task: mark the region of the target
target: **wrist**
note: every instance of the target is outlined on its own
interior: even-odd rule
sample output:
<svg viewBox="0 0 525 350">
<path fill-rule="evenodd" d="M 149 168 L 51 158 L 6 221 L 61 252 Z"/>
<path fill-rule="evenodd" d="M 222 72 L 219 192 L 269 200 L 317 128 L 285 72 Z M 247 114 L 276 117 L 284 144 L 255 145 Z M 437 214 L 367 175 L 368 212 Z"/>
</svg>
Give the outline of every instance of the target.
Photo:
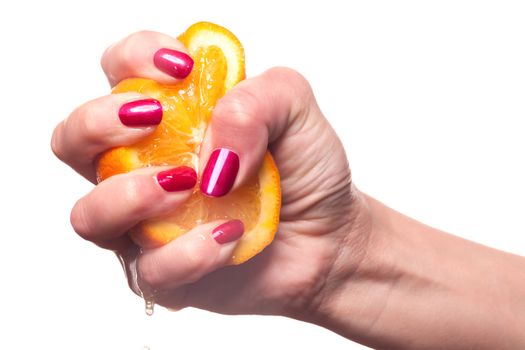
<svg viewBox="0 0 525 350">
<path fill-rule="evenodd" d="M 303 320 L 323 326 L 348 338 L 376 348 L 497 348 L 519 348 L 524 346 L 525 338 L 519 326 L 525 324 L 525 259 L 476 244 L 431 228 L 400 214 L 356 190 L 354 202 L 359 210 L 352 213 L 346 236 L 326 278 L 326 282 L 315 298 L 310 312 Z"/>
<path fill-rule="evenodd" d="M 388 217 L 390 214 L 385 206 L 371 198 L 354 187 L 352 193 L 353 198 L 352 207 L 348 217 L 348 223 L 344 228 L 344 238 L 339 243 L 339 248 L 330 268 L 323 286 L 312 300 L 312 306 L 301 320 L 322 326 L 353 340 L 367 345 L 380 346 L 374 333 L 373 329 L 381 313 L 390 290 L 401 272 L 393 269 L 393 265 L 384 253 L 388 244 L 385 240 L 384 232 L 389 221 Z"/>
<path fill-rule="evenodd" d="M 339 302 L 347 293 L 350 284 L 362 280 L 361 274 L 371 273 L 370 255 L 374 239 L 373 234 L 373 220 L 372 209 L 369 202 L 369 198 L 352 185 L 351 194 L 352 199 L 346 222 L 330 238 L 337 237 L 335 253 L 329 263 L 325 273 L 315 292 L 309 299 L 306 306 L 301 305 L 298 309 L 292 311 L 288 316 L 307 322 L 316 324 L 329 329 L 346 337 L 355 339 L 347 334 L 348 326 L 346 324 L 342 330 L 337 324 Z M 350 325 L 352 329 L 356 327 Z"/>
</svg>

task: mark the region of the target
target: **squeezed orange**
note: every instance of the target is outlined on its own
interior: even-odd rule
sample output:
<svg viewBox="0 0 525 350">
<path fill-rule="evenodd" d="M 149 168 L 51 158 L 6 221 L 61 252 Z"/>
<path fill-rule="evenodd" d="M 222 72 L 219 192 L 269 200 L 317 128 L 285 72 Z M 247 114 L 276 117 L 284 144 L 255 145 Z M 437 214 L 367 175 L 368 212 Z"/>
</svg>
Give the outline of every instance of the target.
<svg viewBox="0 0 525 350">
<path fill-rule="evenodd" d="M 181 82 L 173 85 L 162 85 L 147 79 L 126 79 L 113 88 L 113 93 L 138 92 L 159 100 L 163 107 L 163 119 L 152 135 L 134 145 L 114 148 L 106 152 L 100 157 L 97 167 L 99 182 L 113 175 L 148 166 L 190 166 L 197 169 L 199 162 L 199 149 L 216 103 L 226 92 L 245 77 L 244 50 L 238 39 L 226 28 L 207 22 L 200 22 L 191 26 L 178 38 L 187 48 L 194 61 L 192 73 Z M 140 247 L 151 248 L 165 244 L 182 235 L 197 225 L 216 220 L 240 219 L 245 224 L 245 233 L 238 242 L 230 260 L 230 264 L 239 264 L 249 259 L 264 249 L 273 239 L 278 228 L 281 196 L 279 173 L 271 155 L 267 152 L 258 174 L 241 187 L 223 197 L 215 198 L 206 196 L 200 192 L 197 185 L 190 198 L 183 206 L 168 214 L 142 222 L 130 232 L 132 238 Z"/>
</svg>

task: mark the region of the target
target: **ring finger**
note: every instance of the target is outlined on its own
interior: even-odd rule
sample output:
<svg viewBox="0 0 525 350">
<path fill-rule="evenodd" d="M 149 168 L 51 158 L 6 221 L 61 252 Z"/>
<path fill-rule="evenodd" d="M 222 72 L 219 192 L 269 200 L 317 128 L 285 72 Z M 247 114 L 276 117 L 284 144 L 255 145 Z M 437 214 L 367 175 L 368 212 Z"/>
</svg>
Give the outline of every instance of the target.
<svg viewBox="0 0 525 350">
<path fill-rule="evenodd" d="M 101 246 L 107 248 L 115 246 L 114 242 L 121 240 L 131 228 L 144 219 L 162 214 L 175 209 L 190 196 L 197 180 L 197 173 L 191 168 L 183 166 L 177 168 L 155 167 L 140 169 L 127 173 L 113 176 L 102 182 L 89 193 L 78 201 L 73 208 L 71 214 L 71 222 L 74 229 L 80 236 Z"/>
</svg>

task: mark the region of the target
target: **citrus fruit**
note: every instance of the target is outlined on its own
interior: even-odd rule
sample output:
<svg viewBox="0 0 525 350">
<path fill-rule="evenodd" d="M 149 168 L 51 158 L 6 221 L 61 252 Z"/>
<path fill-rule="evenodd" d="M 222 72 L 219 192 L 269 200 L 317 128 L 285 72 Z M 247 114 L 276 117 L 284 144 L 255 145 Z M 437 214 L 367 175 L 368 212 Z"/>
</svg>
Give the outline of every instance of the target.
<svg viewBox="0 0 525 350">
<path fill-rule="evenodd" d="M 114 88 L 113 93 L 138 92 L 159 100 L 163 107 L 163 120 L 152 135 L 133 145 L 114 148 L 102 154 L 97 164 L 98 178 L 100 182 L 111 176 L 149 166 L 190 166 L 198 170 L 200 146 L 214 106 L 222 96 L 245 76 L 243 48 L 237 38 L 225 28 L 205 21 L 191 26 L 179 39 L 187 48 L 194 61 L 192 73 L 181 82 L 171 85 L 162 85 L 152 80 L 135 78 L 122 81 Z M 140 246 L 146 248 L 158 247 L 182 235 L 197 225 L 216 220 L 240 219 L 245 224 L 245 234 L 238 240 L 229 264 L 239 264 L 249 259 L 264 249 L 273 239 L 278 226 L 280 206 L 280 183 L 278 170 L 269 152 L 267 152 L 258 173 L 241 187 L 223 197 L 213 198 L 202 194 L 197 185 L 189 199 L 180 207 L 168 214 L 143 221 L 130 232 L 132 239 Z"/>
</svg>

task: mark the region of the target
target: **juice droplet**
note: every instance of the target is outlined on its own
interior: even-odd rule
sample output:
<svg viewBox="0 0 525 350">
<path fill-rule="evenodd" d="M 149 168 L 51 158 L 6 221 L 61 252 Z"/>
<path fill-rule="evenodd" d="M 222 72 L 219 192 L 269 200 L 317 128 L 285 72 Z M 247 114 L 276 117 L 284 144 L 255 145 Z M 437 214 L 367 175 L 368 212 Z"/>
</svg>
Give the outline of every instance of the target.
<svg viewBox="0 0 525 350">
<path fill-rule="evenodd" d="M 154 307 L 155 303 L 154 300 L 148 299 L 146 299 L 145 302 L 145 311 L 148 316 L 152 316 L 154 312 Z"/>
<path fill-rule="evenodd" d="M 155 298 L 156 291 L 146 284 L 141 280 L 137 268 L 137 259 L 141 252 L 139 248 L 124 252 L 117 254 L 125 273 L 129 286 L 134 292 L 145 300 L 145 311 L 148 316 L 152 316 L 154 312 Z"/>
</svg>

